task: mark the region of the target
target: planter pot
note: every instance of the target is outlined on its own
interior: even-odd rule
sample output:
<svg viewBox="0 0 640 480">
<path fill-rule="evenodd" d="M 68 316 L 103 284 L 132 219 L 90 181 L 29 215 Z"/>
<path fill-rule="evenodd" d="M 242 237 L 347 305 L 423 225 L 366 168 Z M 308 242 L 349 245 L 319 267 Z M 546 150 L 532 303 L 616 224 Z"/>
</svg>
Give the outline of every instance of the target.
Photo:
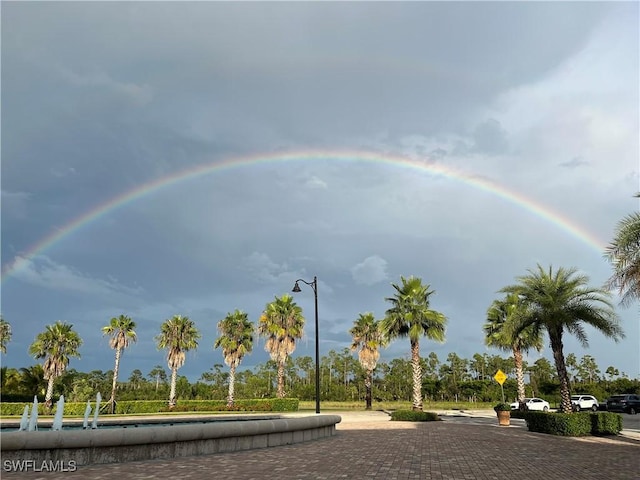
<svg viewBox="0 0 640 480">
<path fill-rule="evenodd" d="M 509 426 L 510 424 L 510 411 L 497 411 L 496 414 L 497 412 L 498 421 L 500 426 Z"/>
</svg>

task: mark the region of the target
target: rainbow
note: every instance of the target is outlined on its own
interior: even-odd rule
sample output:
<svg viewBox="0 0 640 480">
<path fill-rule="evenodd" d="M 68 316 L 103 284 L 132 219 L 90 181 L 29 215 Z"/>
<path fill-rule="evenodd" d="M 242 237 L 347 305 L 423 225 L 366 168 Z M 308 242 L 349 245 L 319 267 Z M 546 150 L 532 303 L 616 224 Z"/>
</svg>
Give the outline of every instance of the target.
<svg viewBox="0 0 640 480">
<path fill-rule="evenodd" d="M 84 227 L 100 219 L 106 215 L 135 201 L 171 185 L 204 176 L 233 169 L 249 167 L 256 165 L 290 162 L 307 162 L 320 160 L 324 161 L 381 164 L 423 172 L 453 180 L 487 192 L 515 205 L 552 224 L 601 253 L 606 245 L 591 233 L 576 223 L 546 206 L 490 180 L 447 166 L 413 159 L 403 156 L 351 151 L 302 152 L 296 152 L 265 154 L 232 158 L 196 166 L 155 179 L 123 193 L 93 208 L 54 231 L 30 247 L 3 270 L 1 280 L 3 282 L 20 269 L 24 262 L 42 253 Z"/>
</svg>

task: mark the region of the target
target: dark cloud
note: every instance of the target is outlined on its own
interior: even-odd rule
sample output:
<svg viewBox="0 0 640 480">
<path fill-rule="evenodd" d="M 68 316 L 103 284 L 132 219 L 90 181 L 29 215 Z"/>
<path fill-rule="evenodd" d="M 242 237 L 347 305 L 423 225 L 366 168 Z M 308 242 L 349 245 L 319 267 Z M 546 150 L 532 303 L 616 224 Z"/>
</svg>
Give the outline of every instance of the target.
<svg viewBox="0 0 640 480">
<path fill-rule="evenodd" d="M 637 101 L 637 73 L 627 79 L 626 73 L 637 55 L 637 4 L 570 3 L 409 3 L 49 2 L 9 2 L 2 8 L 2 266 L 24 257 L 24 268 L 2 281 L 3 314 L 15 327 L 5 364 L 20 367 L 34 362 L 25 352 L 35 333 L 59 318 L 74 323 L 85 339 L 81 369 L 111 369 L 111 352 L 99 328 L 115 315 L 127 312 L 138 322 L 140 341 L 124 356 L 145 372 L 166 360 L 152 342 L 162 321 L 177 313 L 191 315 L 205 336 L 181 373 L 196 377 L 222 359 L 212 348 L 218 320 L 238 307 L 256 321 L 268 301 L 291 290 L 294 279 L 318 277 L 322 352 L 349 346 L 348 329 L 359 313 L 370 311 L 381 318 L 400 276 L 419 275 L 436 290 L 432 304 L 451 319 L 447 345 L 426 344 L 425 349 L 468 356 L 483 349 L 481 325 L 497 290 L 539 262 L 581 266 L 600 284 L 609 273 L 599 251 L 565 229 L 562 221 L 573 222 L 605 239 L 616 221 L 634 206 L 626 202 L 637 174 Z M 360 150 L 413 160 L 428 170 L 385 163 L 300 157 L 299 161 L 264 162 L 216 171 L 154 190 L 86 222 L 33 258 L 25 258 L 31 246 L 106 203 L 159 178 L 239 157 L 339 149 Z M 593 337 L 594 352 L 611 363 L 630 361 Z M 313 317 L 313 292 L 308 288 L 295 297 L 308 319 Z M 312 355 L 314 334 L 310 322 L 295 355 Z M 407 342 L 395 342 L 382 356 L 407 355 Z M 257 345 L 248 365 L 265 361 L 264 344 Z M 610 70 L 617 85 L 591 83 Z M 550 222 L 533 205 L 567 220 Z M 637 338 L 637 323 L 628 322 L 628 338 Z M 588 157 L 590 169 L 556 168 L 578 166 Z M 615 51 L 609 65 L 592 67 Z M 621 197 L 620 184 L 631 189 Z"/>
</svg>

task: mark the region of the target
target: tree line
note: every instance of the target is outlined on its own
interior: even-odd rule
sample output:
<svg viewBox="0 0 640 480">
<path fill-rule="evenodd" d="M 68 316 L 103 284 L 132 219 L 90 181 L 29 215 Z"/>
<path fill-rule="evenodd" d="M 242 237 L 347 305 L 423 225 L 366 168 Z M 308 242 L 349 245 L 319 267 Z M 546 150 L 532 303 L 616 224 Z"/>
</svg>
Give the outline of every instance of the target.
<svg viewBox="0 0 640 480">
<path fill-rule="evenodd" d="M 517 278 L 515 283 L 499 290 L 504 296 L 490 304 L 483 330 L 486 345 L 512 352 L 518 401 L 525 397 L 525 363 L 522 355 L 531 349 L 541 350 L 545 335 L 550 343 L 559 388 L 561 412 L 571 413 L 571 376 L 572 359 L 564 354 L 563 341 L 566 334 L 574 335 L 583 346 L 589 346 L 584 326 L 589 326 L 615 341 L 622 339 L 624 334 L 611 301 L 611 291 L 617 290 L 624 306 L 640 298 L 640 214 L 634 213 L 619 221 L 614 239 L 605 252 L 615 271 L 604 288 L 590 286 L 588 277 L 574 268 L 544 268 L 540 265 Z M 390 305 L 382 319 L 377 320 L 372 313 L 361 313 L 349 332 L 352 337 L 351 351 L 357 351 L 362 373 L 366 408 L 371 409 L 376 369 L 381 349 L 397 338 L 408 338 L 410 345 L 410 369 L 403 374 L 410 379 L 413 410 L 422 410 L 425 390 L 434 394 L 438 388 L 431 389 L 423 383 L 430 366 L 420 355 L 420 339 L 425 337 L 436 342 L 445 341 L 447 316 L 430 308 L 430 296 L 435 292 L 418 277 L 410 276 L 393 285 L 394 295 L 385 299 Z M 219 335 L 214 344 L 215 348 L 221 348 L 225 362 L 229 367 L 227 386 L 227 404 L 232 407 L 235 397 L 237 369 L 245 355 L 251 353 L 256 334 L 265 338 L 265 346 L 275 370 L 276 396 L 282 398 L 286 393 L 286 370 L 297 342 L 303 335 L 305 320 L 301 309 L 287 293 L 267 304 L 255 327 L 244 311 L 236 310 L 217 323 Z M 42 361 L 43 380 L 47 381 L 45 404 L 51 408 L 55 380 L 65 374 L 71 357 L 79 357 L 82 340 L 69 323 L 57 321 L 38 334 L 29 348 L 30 355 Z M 169 387 L 169 408 L 176 406 L 178 370 L 184 365 L 187 351 L 197 348 L 201 335 L 192 320 L 185 316 L 176 315 L 164 321 L 155 339 L 159 349 L 167 351 L 167 364 L 171 372 Z M 111 319 L 102 329 L 116 353 L 109 404 L 112 413 L 115 409 L 120 359 L 123 351 L 136 341 L 135 322 L 124 314 Z M 450 375 L 456 385 L 464 381 L 463 362 L 456 362 L 457 355 L 450 354 Z M 12 333 L 10 324 L 0 317 L 0 349 L 4 354 Z M 345 372 L 344 381 L 346 388 L 348 376 Z"/>
</svg>

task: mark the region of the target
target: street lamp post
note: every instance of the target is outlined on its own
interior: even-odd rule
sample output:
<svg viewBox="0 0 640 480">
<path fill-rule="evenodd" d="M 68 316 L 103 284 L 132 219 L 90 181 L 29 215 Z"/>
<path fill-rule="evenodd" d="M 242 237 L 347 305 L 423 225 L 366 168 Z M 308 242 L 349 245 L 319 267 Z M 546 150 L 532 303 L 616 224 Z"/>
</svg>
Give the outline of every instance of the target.
<svg viewBox="0 0 640 480">
<path fill-rule="evenodd" d="M 315 408 L 316 414 L 320 414 L 320 381 L 319 358 L 319 344 L 318 321 L 318 306 L 317 283 L 317 278 L 316 275 L 311 283 L 301 279 L 296 280 L 292 291 L 296 293 L 301 291 L 298 282 L 302 282 L 310 286 L 314 290 L 315 304 Z"/>
</svg>

